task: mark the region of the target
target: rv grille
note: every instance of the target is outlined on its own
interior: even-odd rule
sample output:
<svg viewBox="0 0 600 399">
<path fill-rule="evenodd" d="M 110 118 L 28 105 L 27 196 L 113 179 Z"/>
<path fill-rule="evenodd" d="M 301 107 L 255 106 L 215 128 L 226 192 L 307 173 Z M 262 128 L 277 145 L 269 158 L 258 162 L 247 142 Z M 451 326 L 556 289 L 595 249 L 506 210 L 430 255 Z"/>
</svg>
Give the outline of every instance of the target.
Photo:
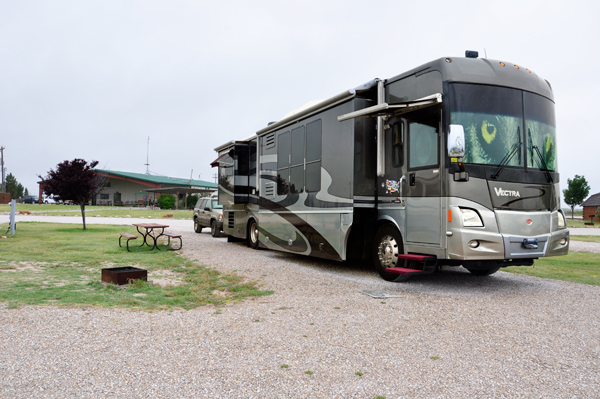
<svg viewBox="0 0 600 399">
<path fill-rule="evenodd" d="M 235 219 L 234 212 L 228 212 L 228 228 L 233 229 L 235 224 Z"/>
<path fill-rule="evenodd" d="M 273 148 L 275 145 L 275 135 L 273 132 L 265 137 L 265 141 L 266 149 Z"/>
<path fill-rule="evenodd" d="M 274 197 L 275 193 L 275 185 L 273 184 L 268 184 L 266 185 L 265 186 L 265 195 L 267 198 L 271 198 Z"/>
</svg>

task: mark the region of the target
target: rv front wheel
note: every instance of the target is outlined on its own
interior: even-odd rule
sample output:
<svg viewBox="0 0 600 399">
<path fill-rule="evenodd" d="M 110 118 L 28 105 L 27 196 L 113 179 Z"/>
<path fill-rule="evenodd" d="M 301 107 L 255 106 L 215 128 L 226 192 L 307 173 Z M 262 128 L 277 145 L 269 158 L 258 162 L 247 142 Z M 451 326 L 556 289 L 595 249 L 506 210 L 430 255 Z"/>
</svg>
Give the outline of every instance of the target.
<svg viewBox="0 0 600 399">
<path fill-rule="evenodd" d="M 390 225 L 385 225 L 380 228 L 375 236 L 373 252 L 373 262 L 377 271 L 383 279 L 387 281 L 400 282 L 408 280 L 409 276 L 386 272 L 386 269 L 396 267 L 404 267 L 404 261 L 398 259 L 398 254 L 403 254 L 403 246 L 401 237 L 396 228 Z"/>
<path fill-rule="evenodd" d="M 259 244 L 259 235 L 258 226 L 255 220 L 252 220 L 249 225 L 248 230 L 248 243 L 251 248 L 256 249 L 258 248 Z"/>
</svg>

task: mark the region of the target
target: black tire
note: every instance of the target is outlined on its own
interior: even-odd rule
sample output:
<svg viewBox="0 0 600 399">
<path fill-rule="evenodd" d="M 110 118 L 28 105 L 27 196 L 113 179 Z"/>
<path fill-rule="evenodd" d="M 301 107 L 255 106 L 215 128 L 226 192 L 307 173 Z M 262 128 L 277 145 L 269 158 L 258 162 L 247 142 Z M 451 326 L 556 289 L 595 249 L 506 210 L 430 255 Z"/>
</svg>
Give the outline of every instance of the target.
<svg viewBox="0 0 600 399">
<path fill-rule="evenodd" d="M 471 269 L 467 268 L 468 271 L 472 274 L 476 276 L 488 276 L 493 274 L 497 272 L 500 268 L 498 267 L 496 268 L 494 268 L 485 270 L 475 269 Z"/>
<path fill-rule="evenodd" d="M 384 225 L 379 229 L 374 238 L 373 253 L 373 263 L 377 271 L 384 280 L 395 282 L 403 282 L 408 280 L 410 276 L 386 272 L 386 268 L 399 267 L 405 267 L 405 262 L 397 258 L 397 254 L 403 254 L 403 246 L 400 234 L 394 226 L 388 225 Z"/>
<path fill-rule="evenodd" d="M 220 237 L 220 233 L 218 229 L 217 230 L 216 221 L 212 219 L 210 228 L 211 230 L 211 235 L 216 238 L 216 237 Z"/>
<path fill-rule="evenodd" d="M 259 245 L 259 242 L 258 233 L 259 235 L 257 222 L 255 220 L 251 220 L 248 227 L 248 246 L 254 249 L 258 249 Z"/>
<path fill-rule="evenodd" d="M 197 233 L 201 233 L 203 228 L 199 223 L 198 218 L 194 218 L 194 231 Z"/>
</svg>

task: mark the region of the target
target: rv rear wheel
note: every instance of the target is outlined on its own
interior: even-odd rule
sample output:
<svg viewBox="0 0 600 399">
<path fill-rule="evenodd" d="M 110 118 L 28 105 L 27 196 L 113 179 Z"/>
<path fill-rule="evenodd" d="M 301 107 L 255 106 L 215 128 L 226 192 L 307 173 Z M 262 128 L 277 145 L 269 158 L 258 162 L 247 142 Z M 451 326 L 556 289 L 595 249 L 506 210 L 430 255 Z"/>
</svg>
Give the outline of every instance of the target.
<svg viewBox="0 0 600 399">
<path fill-rule="evenodd" d="M 197 218 L 195 218 L 194 221 L 194 231 L 197 233 L 201 233 L 202 231 L 202 227 L 199 223 Z"/>
<path fill-rule="evenodd" d="M 409 280 L 409 276 L 386 272 L 386 269 L 396 267 L 404 267 L 404 260 L 398 260 L 398 254 L 403 254 L 403 246 L 400 234 L 394 226 L 386 225 L 380 228 L 375 236 L 373 252 L 373 262 L 377 271 L 385 281 L 402 282 Z"/>
<path fill-rule="evenodd" d="M 255 220 L 253 220 L 249 223 L 248 232 L 248 244 L 251 248 L 256 249 L 258 248 L 259 244 L 259 235 L 258 226 Z"/>
<path fill-rule="evenodd" d="M 488 276 L 493 274 L 497 272 L 500 268 L 498 267 L 499 268 L 486 269 L 488 270 L 473 269 L 467 268 L 468 271 L 472 274 L 478 276 Z"/>
</svg>

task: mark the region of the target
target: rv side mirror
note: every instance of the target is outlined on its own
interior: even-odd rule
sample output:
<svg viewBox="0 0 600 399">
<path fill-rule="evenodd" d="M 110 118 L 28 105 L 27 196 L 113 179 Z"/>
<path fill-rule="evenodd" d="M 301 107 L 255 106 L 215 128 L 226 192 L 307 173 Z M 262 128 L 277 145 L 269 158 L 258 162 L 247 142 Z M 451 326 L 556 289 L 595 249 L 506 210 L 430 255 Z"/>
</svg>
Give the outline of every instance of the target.
<svg viewBox="0 0 600 399">
<path fill-rule="evenodd" d="M 450 128 L 448 138 L 448 156 L 452 158 L 460 158 L 464 157 L 465 151 L 464 129 L 462 125 L 450 125 Z"/>
</svg>

